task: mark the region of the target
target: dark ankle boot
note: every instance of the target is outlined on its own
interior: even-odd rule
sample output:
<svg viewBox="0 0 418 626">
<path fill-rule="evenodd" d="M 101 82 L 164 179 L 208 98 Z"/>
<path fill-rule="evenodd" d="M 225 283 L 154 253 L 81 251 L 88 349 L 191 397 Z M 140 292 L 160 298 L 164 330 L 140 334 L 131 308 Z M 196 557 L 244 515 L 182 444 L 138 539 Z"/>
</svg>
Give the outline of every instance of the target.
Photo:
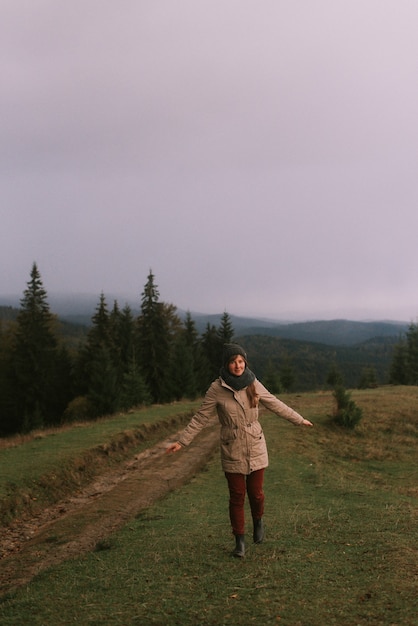
<svg viewBox="0 0 418 626">
<path fill-rule="evenodd" d="M 257 519 L 259 520 L 254 520 L 254 524 L 253 537 L 254 543 L 259 544 L 263 542 L 265 533 L 263 521 L 262 519 Z"/>
<path fill-rule="evenodd" d="M 235 537 L 236 543 L 235 548 L 232 554 L 233 554 L 234 557 L 240 558 L 244 557 L 245 553 L 245 550 L 244 535 L 236 535 Z"/>
</svg>

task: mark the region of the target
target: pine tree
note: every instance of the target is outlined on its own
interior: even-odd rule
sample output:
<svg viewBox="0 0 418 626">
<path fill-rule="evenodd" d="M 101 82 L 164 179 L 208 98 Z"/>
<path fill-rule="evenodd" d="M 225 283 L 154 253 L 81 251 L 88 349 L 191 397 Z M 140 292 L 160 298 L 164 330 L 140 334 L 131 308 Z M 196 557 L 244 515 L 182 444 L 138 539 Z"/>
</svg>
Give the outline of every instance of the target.
<svg viewBox="0 0 418 626">
<path fill-rule="evenodd" d="M 195 388 L 193 397 L 203 394 L 206 391 L 208 383 L 208 373 L 211 369 L 203 347 L 202 342 L 197 331 L 195 323 L 191 316 L 190 312 L 187 312 L 184 324 L 184 334 L 186 346 L 190 348 L 192 352 L 194 384 Z"/>
<path fill-rule="evenodd" d="M 194 399 L 200 392 L 200 385 L 201 363 L 198 362 L 201 355 L 199 348 L 199 340 L 197 330 L 189 312 L 187 312 L 184 322 L 180 329 L 176 331 L 173 341 L 169 371 L 170 396 L 177 400 L 184 398 Z"/>
<path fill-rule="evenodd" d="M 88 368 L 89 383 L 88 387 L 87 398 L 93 410 L 93 415 L 98 416 L 111 415 L 118 409 L 119 401 L 118 391 L 119 391 L 116 366 L 114 366 L 113 357 L 110 347 L 102 342 L 95 347 L 94 353 L 92 353 Z"/>
<path fill-rule="evenodd" d="M 134 359 L 129 362 L 123 377 L 121 387 L 119 401 L 120 409 L 127 410 L 133 407 L 150 404 L 151 402 L 151 396 L 141 371 Z"/>
<path fill-rule="evenodd" d="M 211 325 L 208 321 L 205 331 L 202 335 L 201 343 L 204 355 L 208 364 L 208 369 L 206 376 L 205 386 L 207 386 L 213 379 L 219 375 L 222 357 L 222 349 L 217 330 L 215 325 Z"/>
<path fill-rule="evenodd" d="M 88 333 L 86 343 L 81 352 L 78 365 L 79 381 L 78 394 L 86 397 L 92 409 L 93 416 L 99 416 L 113 413 L 118 407 L 118 373 L 116 364 L 117 360 L 117 350 L 114 342 L 112 321 L 108 311 L 105 297 L 102 292 L 92 320 L 92 326 Z"/>
<path fill-rule="evenodd" d="M 225 311 L 221 318 L 220 326 L 217 331 L 217 337 L 219 341 L 220 346 L 220 350 L 222 350 L 224 343 L 231 343 L 233 340 L 234 332 L 231 319 L 228 313 Z"/>
<path fill-rule="evenodd" d="M 210 380 L 218 376 L 222 361 L 223 347 L 225 343 L 229 343 L 233 342 L 234 332 L 231 319 L 228 313 L 225 311 L 221 318 L 219 327 L 212 326 L 208 323 L 204 334 L 202 338 L 202 343 L 207 359 L 210 364 Z"/>
<path fill-rule="evenodd" d="M 201 339 L 197 331 L 195 323 L 189 311 L 184 321 L 184 340 L 187 347 L 190 348 L 192 356 L 194 389 L 192 396 L 188 390 L 188 397 L 193 398 L 202 394 L 206 391 L 208 384 L 212 381 L 212 377 L 208 374 L 211 370 L 210 364 L 206 356 Z M 216 371 L 219 372 L 219 363 Z"/>
<path fill-rule="evenodd" d="M 176 400 L 180 400 L 183 398 L 194 399 L 197 394 L 197 389 L 193 350 L 191 346 L 187 345 L 185 333 L 179 335 L 174 343 L 171 356 L 169 373 L 170 395 Z"/>
<path fill-rule="evenodd" d="M 184 333 L 186 345 L 190 346 L 194 350 L 197 346 L 199 342 L 199 338 L 195 323 L 191 316 L 191 314 L 188 310 L 184 322 Z"/>
<path fill-rule="evenodd" d="M 138 319 L 138 343 L 140 364 L 144 375 L 145 381 L 150 391 L 153 402 L 162 402 L 168 399 L 169 393 L 166 378 L 170 354 L 172 325 L 174 321 L 172 317 L 173 311 L 159 302 L 159 292 L 154 280 L 154 275 L 150 269 L 147 282 L 141 295 L 141 313 Z"/>
<path fill-rule="evenodd" d="M 64 410 L 57 398 L 58 387 L 62 380 L 58 380 L 57 373 L 60 362 L 60 356 L 57 339 L 54 332 L 55 317 L 51 314 L 47 300 L 47 294 L 43 286 L 42 279 L 35 262 L 31 271 L 29 282 L 21 300 L 21 308 L 17 317 L 17 324 L 13 357 L 13 370 L 15 407 L 15 431 L 28 431 L 34 428 L 56 422 L 60 417 L 59 413 Z"/>
<path fill-rule="evenodd" d="M 109 328 L 110 338 L 109 345 L 112 349 L 112 358 L 116 371 L 118 385 L 121 385 L 125 374 L 130 367 L 130 363 L 134 356 L 135 330 L 135 325 L 131 310 L 127 304 L 121 312 L 115 299 L 114 305 L 109 317 Z"/>
<path fill-rule="evenodd" d="M 130 368 L 130 364 L 135 358 L 135 321 L 130 306 L 126 305 L 119 314 L 115 330 L 115 342 L 117 343 L 120 354 L 120 359 L 122 364 L 122 368 L 125 372 Z"/>
<path fill-rule="evenodd" d="M 111 319 L 109 314 L 105 297 L 103 291 L 100 295 L 99 302 L 96 308 L 96 310 L 92 318 L 93 325 L 88 335 L 89 342 L 93 345 L 103 343 L 110 345 L 112 341 Z"/>
</svg>

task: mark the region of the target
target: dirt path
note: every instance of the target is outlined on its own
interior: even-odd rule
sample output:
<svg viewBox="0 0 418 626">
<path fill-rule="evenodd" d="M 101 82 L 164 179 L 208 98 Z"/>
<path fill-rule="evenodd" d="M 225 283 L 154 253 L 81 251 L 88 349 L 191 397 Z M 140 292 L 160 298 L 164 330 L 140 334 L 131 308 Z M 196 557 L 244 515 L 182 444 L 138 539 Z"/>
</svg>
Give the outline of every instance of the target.
<svg viewBox="0 0 418 626">
<path fill-rule="evenodd" d="M 16 523 L 11 527 L 2 531 L 0 542 L 0 596 L 29 582 L 37 574 L 65 560 L 106 545 L 109 535 L 171 491 L 186 483 L 205 466 L 217 447 L 219 436 L 219 427 L 206 428 L 190 447 L 170 455 L 165 454 L 166 446 L 176 435 L 137 455 L 110 473 L 103 475 L 78 494 L 45 510 L 38 516 L 28 521 Z"/>
</svg>

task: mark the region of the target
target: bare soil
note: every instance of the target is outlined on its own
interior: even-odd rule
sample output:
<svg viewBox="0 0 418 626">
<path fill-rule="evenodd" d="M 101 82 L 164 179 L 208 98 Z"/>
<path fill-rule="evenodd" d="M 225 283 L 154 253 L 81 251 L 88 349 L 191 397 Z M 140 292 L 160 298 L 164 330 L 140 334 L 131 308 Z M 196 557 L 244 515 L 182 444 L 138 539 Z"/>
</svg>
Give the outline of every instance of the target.
<svg viewBox="0 0 418 626">
<path fill-rule="evenodd" d="M 0 595 L 4 595 L 30 582 L 33 577 L 52 566 L 90 551 L 105 548 L 111 534 L 161 498 L 191 480 L 207 463 L 217 447 L 219 439 L 219 429 L 214 426 L 201 432 L 191 446 L 174 454 L 166 454 L 167 447 L 176 435 L 172 436 L 123 463 L 116 469 L 102 475 L 86 488 L 63 501 L 45 509 L 38 515 L 29 520 L 19 521 L 1 531 L 0 546 Z"/>
</svg>

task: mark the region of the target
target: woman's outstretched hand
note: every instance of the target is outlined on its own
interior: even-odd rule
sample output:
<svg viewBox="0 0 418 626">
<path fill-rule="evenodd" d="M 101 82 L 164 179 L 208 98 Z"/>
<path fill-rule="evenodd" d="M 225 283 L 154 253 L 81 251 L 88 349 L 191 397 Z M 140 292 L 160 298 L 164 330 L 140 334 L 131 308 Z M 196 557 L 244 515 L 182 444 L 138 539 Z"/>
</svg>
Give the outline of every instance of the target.
<svg viewBox="0 0 418 626">
<path fill-rule="evenodd" d="M 176 442 L 167 447 L 166 452 L 166 454 L 168 454 L 176 452 L 182 448 L 182 445 L 178 442 Z"/>
<path fill-rule="evenodd" d="M 313 423 L 308 420 L 304 419 L 303 420 L 301 423 L 301 425 L 313 427 Z"/>
</svg>

